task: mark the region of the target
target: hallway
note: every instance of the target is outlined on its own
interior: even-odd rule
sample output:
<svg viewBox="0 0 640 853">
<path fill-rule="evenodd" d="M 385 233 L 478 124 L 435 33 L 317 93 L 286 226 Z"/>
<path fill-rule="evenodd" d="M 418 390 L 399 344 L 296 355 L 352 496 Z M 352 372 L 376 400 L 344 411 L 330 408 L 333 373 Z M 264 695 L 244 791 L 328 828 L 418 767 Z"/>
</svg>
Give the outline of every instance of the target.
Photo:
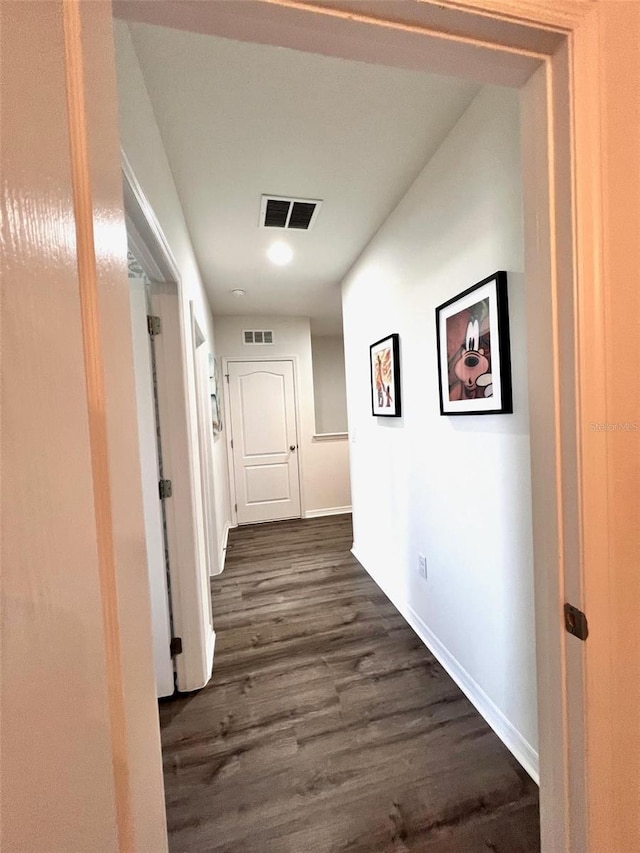
<svg viewBox="0 0 640 853">
<path fill-rule="evenodd" d="M 225 571 L 211 583 L 217 638 L 213 678 L 204 690 L 162 702 L 160 708 L 170 849 L 174 853 L 392 853 L 408 851 L 431 853 L 532 853 L 539 850 L 538 789 L 350 553 L 352 538 L 350 515 L 242 527 L 230 533 Z"/>
</svg>

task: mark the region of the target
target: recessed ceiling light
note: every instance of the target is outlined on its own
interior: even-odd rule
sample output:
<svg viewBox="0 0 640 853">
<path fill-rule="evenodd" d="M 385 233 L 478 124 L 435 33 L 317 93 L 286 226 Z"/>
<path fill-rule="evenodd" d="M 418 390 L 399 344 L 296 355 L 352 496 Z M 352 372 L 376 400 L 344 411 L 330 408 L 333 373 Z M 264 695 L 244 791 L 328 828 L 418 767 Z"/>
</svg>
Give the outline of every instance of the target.
<svg viewBox="0 0 640 853">
<path fill-rule="evenodd" d="M 246 292 L 244 289 L 236 288 L 238 289 L 233 289 L 231 292 L 235 297 L 240 298 L 244 296 Z"/>
<path fill-rule="evenodd" d="M 274 264 L 282 266 L 288 264 L 292 260 L 293 252 L 291 246 L 283 241 L 273 242 L 267 251 L 267 256 Z"/>
</svg>

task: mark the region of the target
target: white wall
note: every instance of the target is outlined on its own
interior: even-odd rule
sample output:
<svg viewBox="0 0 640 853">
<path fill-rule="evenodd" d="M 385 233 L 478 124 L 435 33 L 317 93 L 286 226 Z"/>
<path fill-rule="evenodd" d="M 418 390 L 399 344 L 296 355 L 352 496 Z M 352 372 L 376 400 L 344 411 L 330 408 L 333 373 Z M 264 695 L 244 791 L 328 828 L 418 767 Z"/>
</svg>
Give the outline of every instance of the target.
<svg viewBox="0 0 640 853">
<path fill-rule="evenodd" d="M 342 335 L 320 336 L 312 335 L 311 341 L 312 351 L 316 433 L 335 433 L 347 431 L 346 385 L 344 359 L 344 344 Z"/>
<path fill-rule="evenodd" d="M 537 731 L 533 577 L 522 210 L 518 93 L 506 90 L 482 89 L 342 284 L 354 519 L 354 553 L 403 611 L 523 763 L 536 775 Z M 515 414 L 498 416 L 443 417 L 439 414 L 434 307 L 500 268 L 508 271 Z M 370 415 L 368 345 L 393 331 L 400 334 L 403 418 L 378 420 Z M 427 556 L 427 581 L 418 576 L 418 551 Z"/>
<path fill-rule="evenodd" d="M 200 275 L 180 201 L 148 94 L 127 26 L 123 21 L 114 20 L 114 29 L 118 86 L 120 138 L 122 147 L 139 183 L 157 218 L 175 259 L 181 276 L 183 339 L 186 343 L 187 366 L 189 374 L 189 395 L 191 430 L 191 444 L 197 459 L 197 416 L 189 302 L 193 300 L 194 314 L 212 352 L 217 355 L 211 311 Z M 230 515 L 226 453 L 223 439 L 219 435 L 214 442 L 213 464 L 214 468 L 214 500 L 218 546 L 222 548 L 226 538 Z M 194 470 L 194 475 L 199 478 L 199 470 Z M 195 491 L 199 494 L 199 483 Z"/>
<path fill-rule="evenodd" d="M 219 354 L 223 357 L 250 358 L 263 361 L 273 357 L 291 356 L 295 358 L 296 372 L 296 389 L 299 417 L 299 445 L 303 514 L 318 515 L 335 510 L 349 508 L 351 504 L 348 441 L 314 442 L 315 424 L 310 318 L 231 316 L 215 317 L 215 335 Z M 244 345 L 242 335 L 244 329 L 271 329 L 274 334 L 274 345 Z"/>
</svg>

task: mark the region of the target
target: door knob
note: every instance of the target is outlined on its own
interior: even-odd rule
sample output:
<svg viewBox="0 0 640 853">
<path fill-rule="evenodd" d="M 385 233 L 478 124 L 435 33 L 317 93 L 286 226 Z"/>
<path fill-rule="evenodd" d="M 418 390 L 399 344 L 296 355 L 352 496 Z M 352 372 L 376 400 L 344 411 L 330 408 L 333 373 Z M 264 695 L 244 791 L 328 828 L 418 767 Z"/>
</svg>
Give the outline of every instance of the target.
<svg viewBox="0 0 640 853">
<path fill-rule="evenodd" d="M 289 449 L 292 453 L 293 452 L 296 450 L 296 445 L 290 445 Z"/>
</svg>

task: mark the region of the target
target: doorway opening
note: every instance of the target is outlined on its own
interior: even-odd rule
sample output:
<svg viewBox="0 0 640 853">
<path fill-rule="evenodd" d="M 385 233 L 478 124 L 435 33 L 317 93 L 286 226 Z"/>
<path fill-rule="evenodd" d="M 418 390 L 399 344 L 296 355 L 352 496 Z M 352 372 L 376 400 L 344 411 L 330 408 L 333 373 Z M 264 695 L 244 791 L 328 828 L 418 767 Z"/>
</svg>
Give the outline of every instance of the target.
<svg viewBox="0 0 640 853">
<path fill-rule="evenodd" d="M 543 210 L 542 221 L 549 224 L 547 147 L 550 131 L 547 122 L 547 69 L 541 64 L 546 57 L 525 49 L 513 52 L 514 63 L 507 62 L 502 65 L 503 82 L 513 85 L 526 84 L 524 98 L 526 129 L 532 131 L 526 144 L 533 160 L 528 177 L 530 183 L 525 195 L 525 204 L 535 220 L 541 221 L 538 213 Z M 532 432 L 537 432 L 534 442 L 534 466 L 536 473 L 535 492 L 551 485 L 553 494 L 557 482 L 554 464 L 541 458 L 542 432 L 548 433 L 548 424 L 556 422 L 556 400 L 550 390 L 557 366 L 551 359 L 536 379 L 536 391 L 541 390 Z M 537 243 L 533 249 L 530 281 L 537 286 L 535 303 L 531 300 L 534 310 L 528 314 L 529 337 L 548 342 L 555 332 L 550 323 L 552 296 L 556 281 L 548 272 L 549 246 Z M 557 724 L 565 712 L 565 683 L 559 684 L 556 677 L 555 686 L 560 688 L 557 693 L 550 692 L 544 697 L 542 711 L 548 724 L 545 733 L 549 743 L 562 738 L 562 727 Z M 546 577 L 543 591 L 538 591 L 537 617 L 539 624 L 553 622 L 558 596 L 559 579 Z M 544 512 L 536 534 L 536 553 L 545 553 L 544 536 L 549 533 L 548 541 L 557 543 L 557 532 L 551 517 L 552 512 Z M 563 645 L 558 624 L 554 624 L 551 631 L 537 631 L 544 644 L 539 656 L 541 661 L 544 649 L 554 649 L 555 659 L 562 659 Z M 560 772 L 561 779 L 549 777 L 549 790 L 566 784 L 566 767 L 561 767 Z M 473 66 L 480 76 L 489 75 L 489 61 L 479 63 L 483 70 L 478 72 L 477 55 L 468 67 Z M 360 28 L 383 26 L 380 22 L 358 20 Z M 412 33 L 422 39 L 439 38 L 426 28 L 424 33 Z M 397 44 L 400 28 L 389 27 Z M 566 68 L 561 57 L 556 72 L 562 73 Z M 538 541 L 542 529 L 542 550 L 538 550 Z M 340 20 L 332 11 L 326 11 L 327 15 Z M 553 344 L 544 351 L 555 352 Z M 553 682 L 555 676 L 547 671 L 547 675 Z M 546 393 L 543 386 L 545 381 L 549 383 Z M 544 670 L 544 664 L 539 664 L 539 671 Z M 542 463 L 538 468 L 535 463 L 537 459 Z M 297 9 L 296 14 L 307 14 Z M 410 39 L 405 31 L 403 38 Z M 535 198 L 532 189 L 538 192 Z M 324 14 L 316 10 L 313 14 Z M 533 248 L 529 241 L 528 250 Z"/>
<path fill-rule="evenodd" d="M 161 468 L 148 465 L 141 470 L 143 488 L 151 516 L 162 519 L 162 547 L 147 527 L 147 555 L 153 608 L 156 667 L 162 666 L 162 680 L 157 673 L 158 696 L 166 696 L 168 673 L 175 677 L 175 687 L 182 692 L 199 689 L 209 681 L 216 643 L 208 578 L 217 571 L 217 554 L 210 506 L 211 460 L 206 446 L 211 436 L 208 379 L 208 353 L 205 339 L 191 310 L 185 306 L 179 271 L 148 202 L 128 162 L 123 155 L 123 187 L 128 239 L 144 282 L 144 306 L 141 297 L 134 304 L 135 341 L 144 349 L 144 338 L 153 338 L 153 361 L 135 360 L 136 383 L 147 390 L 151 382 L 154 395 L 152 416 L 145 418 L 142 398 L 137 399 L 141 446 L 161 460 Z M 192 340 L 193 369 L 188 368 L 186 340 Z M 162 562 L 162 569 L 153 563 L 153 554 Z M 199 440 L 191 442 L 192 428 Z M 184 326 L 186 314 L 189 332 L 188 338 Z M 171 628 L 168 645 L 166 634 L 167 625 Z M 187 402 L 192 394 L 194 407 Z M 190 418 L 195 408 L 195 424 Z"/>
</svg>

